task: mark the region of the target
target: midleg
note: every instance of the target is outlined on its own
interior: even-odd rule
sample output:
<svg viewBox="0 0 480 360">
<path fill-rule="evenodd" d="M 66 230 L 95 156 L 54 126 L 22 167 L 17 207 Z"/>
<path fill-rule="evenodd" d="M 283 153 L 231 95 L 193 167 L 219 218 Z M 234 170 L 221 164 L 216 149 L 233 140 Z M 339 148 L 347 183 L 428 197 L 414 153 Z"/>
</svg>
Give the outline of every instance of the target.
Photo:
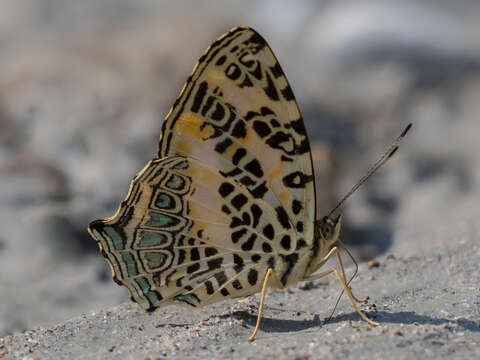
<svg viewBox="0 0 480 360">
<path fill-rule="evenodd" d="M 354 296 L 352 292 L 347 283 L 342 260 L 337 247 L 333 247 L 325 257 L 323 262 L 326 262 L 330 256 L 332 256 L 334 252 L 336 253 L 338 262 L 341 269 L 342 274 L 341 276 L 337 269 L 333 267 L 322 273 L 314 274 L 303 279 L 306 281 L 313 281 L 333 273 L 336 275 L 337 279 L 342 286 L 344 291 L 346 292 L 348 296 L 352 306 L 362 318 L 368 323 L 374 327 L 380 324 L 371 320 L 367 318 L 365 314 L 358 308 L 355 302 L 366 302 L 368 299 L 359 299 Z"/>
<path fill-rule="evenodd" d="M 337 257 L 337 261 L 338 261 L 343 278 L 347 288 L 351 280 L 351 279 L 347 282 L 344 268 L 342 259 L 339 251 L 337 247 L 333 247 L 322 260 L 321 264 L 326 263 L 329 258 L 335 253 Z M 313 281 L 321 278 L 331 273 L 333 272 L 329 270 L 321 273 L 313 274 L 303 279 L 305 281 Z M 357 302 L 362 303 L 366 303 L 368 299 L 366 298 L 357 298 L 350 289 L 350 296 Z"/>
</svg>

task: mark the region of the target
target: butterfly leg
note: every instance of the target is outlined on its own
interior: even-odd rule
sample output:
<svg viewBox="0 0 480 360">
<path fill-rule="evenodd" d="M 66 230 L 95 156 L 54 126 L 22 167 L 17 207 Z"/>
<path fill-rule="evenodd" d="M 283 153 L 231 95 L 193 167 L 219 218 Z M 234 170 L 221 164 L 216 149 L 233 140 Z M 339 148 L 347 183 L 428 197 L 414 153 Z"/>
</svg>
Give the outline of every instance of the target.
<svg viewBox="0 0 480 360">
<path fill-rule="evenodd" d="M 347 287 L 350 289 L 349 285 L 350 283 L 357 273 L 358 267 L 358 265 L 353 257 L 348 250 L 348 249 L 345 248 L 355 263 L 357 269 L 352 277 L 349 281 L 346 281 L 346 277 L 345 273 L 342 259 L 339 251 L 337 247 L 333 247 L 331 252 L 335 252 L 342 274 L 343 278 L 346 283 Z M 360 303 L 367 303 L 368 299 L 368 297 L 364 298 L 358 298 L 354 295 L 352 291 L 350 290 L 351 297 L 357 302 Z"/>
<path fill-rule="evenodd" d="M 348 288 L 351 281 L 357 272 L 353 276 L 348 282 L 346 276 L 344 269 L 343 262 L 340 255 L 339 251 L 337 247 L 333 247 L 325 256 L 317 267 L 317 269 L 321 268 L 329 259 L 335 252 L 337 258 L 343 278 Z M 323 277 L 331 273 L 330 271 L 326 273 L 320 273 L 314 274 L 302 280 L 306 281 L 312 281 Z M 368 298 L 358 298 L 350 291 L 352 297 L 356 302 L 361 303 L 366 303 L 368 300 Z M 343 295 L 343 289 L 342 292 Z"/>
<path fill-rule="evenodd" d="M 333 267 L 324 272 L 312 275 L 305 278 L 302 280 L 309 281 L 313 281 L 328 275 L 334 273 L 337 279 L 342 286 L 344 291 L 346 292 L 349 298 L 350 302 L 352 306 L 361 317 L 366 322 L 373 326 L 378 326 L 379 322 L 375 322 L 367 318 L 365 314 L 359 309 L 355 302 L 364 302 L 363 299 L 359 299 L 354 296 L 346 281 L 346 279 L 340 255 L 337 247 L 333 247 L 325 257 L 325 261 L 334 253 L 336 253 L 342 273 L 342 276 L 337 269 Z"/>
<path fill-rule="evenodd" d="M 248 341 L 250 342 L 254 341 L 256 335 L 259 329 L 261 318 L 262 313 L 263 311 L 264 303 L 269 277 L 274 274 L 272 268 L 269 268 L 266 273 L 265 278 L 263 284 L 260 303 L 258 315 L 256 325 L 254 330 L 252 334 L 249 338 Z"/>
</svg>

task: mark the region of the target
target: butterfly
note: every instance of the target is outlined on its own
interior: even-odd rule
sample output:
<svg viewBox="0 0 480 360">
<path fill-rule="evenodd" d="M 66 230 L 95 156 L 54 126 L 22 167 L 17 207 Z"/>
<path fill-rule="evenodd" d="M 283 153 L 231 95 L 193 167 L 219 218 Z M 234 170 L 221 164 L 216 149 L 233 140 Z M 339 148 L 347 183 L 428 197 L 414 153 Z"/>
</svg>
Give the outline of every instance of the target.
<svg viewBox="0 0 480 360">
<path fill-rule="evenodd" d="M 216 40 L 201 57 L 164 121 L 159 142 L 158 158 L 151 160 L 132 180 L 127 196 L 112 217 L 91 222 L 88 229 L 112 269 L 113 280 L 128 290 L 132 299 L 148 312 L 172 303 L 196 308 L 228 299 L 262 293 L 256 326 L 249 340 L 253 341 L 259 328 L 267 287 L 283 288 L 301 281 L 311 281 L 334 273 L 359 315 L 371 325 L 379 325 L 363 314 L 355 303 L 367 301 L 354 296 L 347 281 L 338 247 L 341 218 L 329 215 L 316 221 L 316 201 L 311 152 L 303 119 L 288 81 L 269 45 L 257 32 L 245 25 L 233 29 Z M 337 257 L 340 270 L 334 267 L 322 272 L 317 272 L 334 253 Z M 384 156 L 383 163 L 397 150 L 395 145 Z"/>
</svg>

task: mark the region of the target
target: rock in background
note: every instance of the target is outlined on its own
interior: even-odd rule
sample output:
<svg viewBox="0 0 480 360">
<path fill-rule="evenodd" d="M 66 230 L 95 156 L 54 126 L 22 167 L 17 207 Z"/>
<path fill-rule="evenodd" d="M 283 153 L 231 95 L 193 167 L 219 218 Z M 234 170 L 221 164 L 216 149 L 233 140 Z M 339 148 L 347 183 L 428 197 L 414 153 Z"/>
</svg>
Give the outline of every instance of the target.
<svg viewBox="0 0 480 360">
<path fill-rule="evenodd" d="M 90 220 L 112 215 L 128 189 L 131 178 L 154 156 L 162 122 L 196 61 L 211 42 L 234 26 L 247 23 L 264 36 L 274 50 L 297 96 L 310 136 L 316 171 L 319 218 L 329 210 L 366 171 L 410 121 L 415 125 L 392 161 L 365 185 L 341 208 L 345 221 L 343 236 L 363 261 L 385 253 L 413 255 L 440 245 L 434 240 L 466 220 L 473 222 L 480 217 L 480 146 L 478 142 L 480 103 L 480 5 L 473 1 L 402 2 L 378 1 L 265 1 L 219 2 L 123 0 L 85 1 L 34 0 L 3 2 L 0 23 L 0 335 L 21 331 L 36 325 L 52 324 L 84 312 L 115 305 L 127 300 L 126 292 L 111 281 L 109 270 L 85 228 Z"/>
</svg>

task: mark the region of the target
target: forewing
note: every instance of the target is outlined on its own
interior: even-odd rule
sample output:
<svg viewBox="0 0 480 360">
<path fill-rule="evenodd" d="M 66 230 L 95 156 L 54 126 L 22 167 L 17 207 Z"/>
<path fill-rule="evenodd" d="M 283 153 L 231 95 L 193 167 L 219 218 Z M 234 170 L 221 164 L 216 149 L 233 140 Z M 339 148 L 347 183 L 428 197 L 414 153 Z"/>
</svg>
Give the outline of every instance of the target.
<svg viewBox="0 0 480 360">
<path fill-rule="evenodd" d="M 254 198 L 266 200 L 275 210 L 275 216 L 280 227 L 277 231 L 295 229 L 297 236 L 292 239 L 294 248 L 300 240 L 311 243 L 313 238 L 313 225 L 315 217 L 315 201 L 313 172 L 309 145 L 302 117 L 291 88 L 274 54 L 263 38 L 249 27 L 237 27 L 214 42 L 200 59 L 164 122 L 159 147 L 159 158 L 175 154 L 197 159 L 220 171 L 225 176 L 243 184 Z"/>
<path fill-rule="evenodd" d="M 88 230 L 98 242 L 103 254 L 111 265 L 115 281 L 129 290 L 132 299 L 148 310 L 174 302 L 198 307 L 224 299 L 252 294 L 260 291 L 263 279 L 268 268 L 273 266 L 278 251 L 275 247 L 281 237 L 293 236 L 293 229 L 276 232 L 270 221 L 275 218 L 276 210 L 262 199 L 254 199 L 246 187 L 220 174 L 218 170 L 197 160 L 178 156 L 172 156 L 150 162 L 133 180 L 128 195 L 112 218 L 92 222 Z"/>
</svg>

